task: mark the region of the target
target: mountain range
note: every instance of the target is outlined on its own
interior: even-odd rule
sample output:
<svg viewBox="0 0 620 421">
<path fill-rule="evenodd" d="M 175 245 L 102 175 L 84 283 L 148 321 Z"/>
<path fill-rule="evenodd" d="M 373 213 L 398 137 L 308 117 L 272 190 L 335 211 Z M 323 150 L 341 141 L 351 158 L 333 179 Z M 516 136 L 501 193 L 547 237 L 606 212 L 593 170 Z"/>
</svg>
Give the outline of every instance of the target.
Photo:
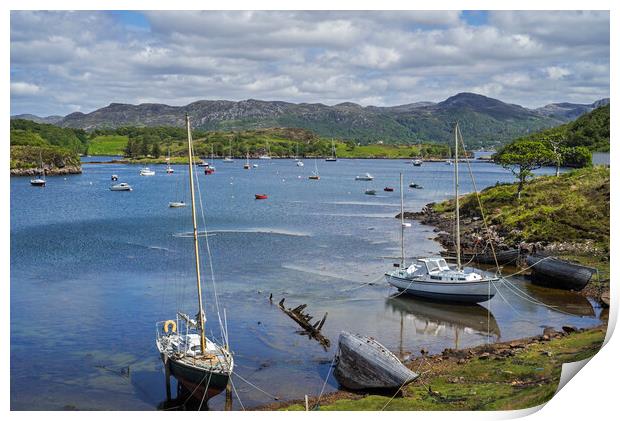
<svg viewBox="0 0 620 421">
<path fill-rule="evenodd" d="M 206 100 L 197 101 L 184 106 L 174 106 L 150 103 L 135 105 L 114 103 L 89 113 L 74 112 L 66 116 L 39 117 L 28 114 L 17 115 L 12 117 L 54 124 L 62 127 L 81 128 L 87 130 L 114 128 L 125 126 L 183 126 L 185 114 L 189 114 L 195 128 L 206 130 L 240 130 L 271 127 L 292 127 L 309 129 L 324 137 L 335 137 L 354 140 L 363 144 L 381 141 L 387 143 L 450 142 L 453 123 L 458 120 L 469 147 L 493 146 L 502 144 L 521 136 L 570 121 L 598 107 L 609 103 L 609 99 L 602 99 L 591 104 L 556 103 L 535 109 L 530 109 L 473 93 L 460 93 L 438 103 L 422 102 L 388 107 L 366 106 L 346 102 L 331 106 L 318 103 L 303 103 L 297 104 L 280 101 L 264 101 L 252 99 L 242 101 Z"/>
</svg>

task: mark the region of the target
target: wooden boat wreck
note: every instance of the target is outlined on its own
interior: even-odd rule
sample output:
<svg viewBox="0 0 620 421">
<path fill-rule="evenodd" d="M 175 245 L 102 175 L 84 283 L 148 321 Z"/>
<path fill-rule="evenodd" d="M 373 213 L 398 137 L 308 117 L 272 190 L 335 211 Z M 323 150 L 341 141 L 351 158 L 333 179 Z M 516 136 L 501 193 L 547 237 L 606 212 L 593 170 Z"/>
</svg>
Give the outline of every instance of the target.
<svg viewBox="0 0 620 421">
<path fill-rule="evenodd" d="M 580 291 L 586 286 L 596 271 L 596 269 L 580 265 L 553 257 L 538 255 L 527 256 L 526 263 L 530 266 L 532 271 L 532 282 L 538 285 L 567 290 Z"/>
<path fill-rule="evenodd" d="M 492 253 L 487 252 L 483 253 L 462 253 L 461 258 L 465 260 L 470 260 L 477 263 L 484 264 L 495 265 L 497 258 L 497 264 L 502 265 L 506 265 L 517 266 L 520 260 L 526 256 L 518 249 L 510 249 L 508 250 L 495 250 L 495 258 Z M 455 252 L 442 252 L 441 255 L 448 258 L 455 258 Z"/>
<path fill-rule="evenodd" d="M 371 389 L 398 389 L 418 378 L 419 374 L 412 371 L 402 364 L 396 356 L 373 338 L 342 331 L 340 335 L 338 356 L 334 373 L 340 384 L 346 388 L 354 390 Z"/>
</svg>

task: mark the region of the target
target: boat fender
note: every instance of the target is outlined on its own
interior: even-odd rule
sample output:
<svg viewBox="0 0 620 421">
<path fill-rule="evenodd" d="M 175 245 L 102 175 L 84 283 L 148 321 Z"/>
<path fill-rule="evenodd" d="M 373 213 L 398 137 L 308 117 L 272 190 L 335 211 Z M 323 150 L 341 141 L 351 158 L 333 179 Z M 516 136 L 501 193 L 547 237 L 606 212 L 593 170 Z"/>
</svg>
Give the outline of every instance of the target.
<svg viewBox="0 0 620 421">
<path fill-rule="evenodd" d="M 168 320 L 164 323 L 164 327 L 163 328 L 165 333 L 168 333 L 170 329 L 171 332 L 176 332 L 176 322 L 172 320 Z"/>
</svg>

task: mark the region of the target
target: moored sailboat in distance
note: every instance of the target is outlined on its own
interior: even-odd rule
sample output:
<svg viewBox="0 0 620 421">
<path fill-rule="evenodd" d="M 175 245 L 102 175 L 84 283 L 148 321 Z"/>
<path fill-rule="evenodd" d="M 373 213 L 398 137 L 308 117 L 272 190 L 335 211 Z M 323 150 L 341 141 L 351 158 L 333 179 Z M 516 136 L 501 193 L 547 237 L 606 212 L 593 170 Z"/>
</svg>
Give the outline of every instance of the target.
<svg viewBox="0 0 620 421">
<path fill-rule="evenodd" d="M 410 265 L 405 267 L 404 242 L 404 229 L 401 227 L 401 260 L 399 268 L 385 274 L 387 282 L 402 292 L 427 299 L 474 304 L 490 300 L 495 295 L 496 289 L 494 283 L 501 281 L 501 278 L 476 271 L 472 268 L 462 267 L 461 262 L 460 237 L 458 178 L 458 153 L 459 129 L 457 123 L 455 129 L 455 173 L 454 177 L 455 187 L 455 217 L 456 268 L 450 268 L 443 257 L 418 258 Z M 401 173 L 400 187 L 401 191 L 401 224 L 404 228 L 403 186 Z"/>
<path fill-rule="evenodd" d="M 331 150 L 332 154 L 330 158 L 329 156 L 325 161 L 330 162 L 335 162 L 337 161 L 335 145 L 334 146 L 334 141 L 332 138 L 332 146 Z"/>
<path fill-rule="evenodd" d="M 319 172 L 318 170 L 317 161 L 315 157 L 315 169 L 312 174 L 308 178 L 312 180 L 319 180 L 320 178 Z"/>
<path fill-rule="evenodd" d="M 186 114 L 186 122 L 188 142 L 190 188 L 193 230 L 193 243 L 198 305 L 198 311 L 194 319 L 183 312 L 178 312 L 174 318 L 156 323 L 156 345 L 165 367 L 167 375 L 170 374 L 191 393 L 194 398 L 204 401 L 224 390 L 232 373 L 234 364 L 232 354 L 228 351 L 227 346 L 221 345 L 206 337 L 206 320 L 203 308 L 197 221 L 194 188 L 192 146 L 192 141 L 189 117 Z"/>
<path fill-rule="evenodd" d="M 224 158 L 223 161 L 223 162 L 227 163 L 231 163 L 235 161 L 232 158 L 232 140 L 229 140 L 229 155 Z"/>
<path fill-rule="evenodd" d="M 259 159 L 265 160 L 269 160 L 272 159 L 270 155 L 269 143 L 270 142 L 266 141 L 266 153 L 264 154 L 259 156 Z"/>
<path fill-rule="evenodd" d="M 40 152 L 40 176 L 30 180 L 30 184 L 33 186 L 40 187 L 45 187 L 46 183 L 45 174 L 45 170 L 43 166 L 42 158 L 42 154 Z"/>
<path fill-rule="evenodd" d="M 168 155 L 166 159 L 167 164 L 166 173 L 168 174 L 172 174 L 174 173 L 174 169 L 171 167 L 170 162 L 170 148 L 168 148 Z"/>
</svg>

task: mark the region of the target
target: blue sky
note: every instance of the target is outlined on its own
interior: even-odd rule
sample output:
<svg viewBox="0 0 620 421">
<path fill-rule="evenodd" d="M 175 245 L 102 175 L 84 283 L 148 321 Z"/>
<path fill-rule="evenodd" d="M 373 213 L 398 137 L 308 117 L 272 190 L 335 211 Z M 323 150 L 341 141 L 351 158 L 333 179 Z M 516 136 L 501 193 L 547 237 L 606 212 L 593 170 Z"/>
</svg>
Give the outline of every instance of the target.
<svg viewBox="0 0 620 421">
<path fill-rule="evenodd" d="M 581 11 L 389 11 L 381 12 L 325 11 L 310 12 L 298 11 L 248 12 L 107 11 L 57 12 L 13 11 L 11 15 L 11 114 L 30 113 L 41 115 L 66 114 L 76 111 L 89 112 L 113 102 L 133 103 L 156 102 L 179 105 L 202 99 L 255 99 L 334 104 L 349 101 L 365 105 L 389 106 L 420 101 L 440 101 L 459 92 L 474 92 L 533 108 L 553 102 L 590 103 L 609 94 L 609 13 Z"/>
</svg>

